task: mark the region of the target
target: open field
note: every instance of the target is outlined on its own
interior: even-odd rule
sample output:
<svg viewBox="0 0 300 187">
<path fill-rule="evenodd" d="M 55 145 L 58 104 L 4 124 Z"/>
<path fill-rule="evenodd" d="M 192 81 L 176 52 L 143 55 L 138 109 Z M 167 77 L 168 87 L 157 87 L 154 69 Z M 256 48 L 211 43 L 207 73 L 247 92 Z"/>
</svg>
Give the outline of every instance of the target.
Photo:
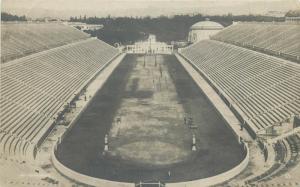
<svg viewBox="0 0 300 187">
<path fill-rule="evenodd" d="M 231 132 L 209 102 L 174 56 L 141 56 L 127 55 L 108 80 L 102 89 L 97 93 L 92 102 L 83 113 L 70 132 L 59 147 L 57 154 L 60 161 L 70 168 L 87 175 L 111 180 L 131 182 L 146 181 L 163 181 L 170 182 L 192 180 L 212 176 L 230 169 L 239 163 L 243 158 L 242 150 Z M 104 146 L 104 137 L 108 133 L 109 151 L 103 154 Z M 193 133 L 197 141 L 197 151 L 191 151 Z M 189 128 L 184 119 L 192 118 L 195 129 Z M 171 175 L 168 175 L 169 170 Z"/>
</svg>

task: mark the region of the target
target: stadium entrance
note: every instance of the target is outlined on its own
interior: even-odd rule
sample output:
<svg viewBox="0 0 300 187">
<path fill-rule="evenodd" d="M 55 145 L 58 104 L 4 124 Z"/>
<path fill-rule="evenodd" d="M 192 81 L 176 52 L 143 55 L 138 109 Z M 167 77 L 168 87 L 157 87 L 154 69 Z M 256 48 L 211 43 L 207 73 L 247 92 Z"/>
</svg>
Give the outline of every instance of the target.
<svg viewBox="0 0 300 187">
<path fill-rule="evenodd" d="M 160 182 L 140 182 L 135 184 L 135 187 L 163 187 L 167 186 L 163 183 L 159 181 Z"/>
<path fill-rule="evenodd" d="M 127 45 L 126 48 L 126 53 L 143 54 L 172 54 L 173 50 L 173 45 L 168 45 L 165 43 L 156 41 L 156 36 L 154 35 L 149 35 L 149 37 L 147 41 L 137 42 L 133 45 Z"/>
</svg>

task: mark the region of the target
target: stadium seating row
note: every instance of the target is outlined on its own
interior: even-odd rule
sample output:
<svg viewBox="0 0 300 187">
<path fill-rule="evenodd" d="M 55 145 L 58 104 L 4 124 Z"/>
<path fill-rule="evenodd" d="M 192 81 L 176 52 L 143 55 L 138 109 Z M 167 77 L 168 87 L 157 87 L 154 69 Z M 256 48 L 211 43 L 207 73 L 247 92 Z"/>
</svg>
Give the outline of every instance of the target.
<svg viewBox="0 0 300 187">
<path fill-rule="evenodd" d="M 274 163 L 270 168 L 270 169 L 260 175 L 254 177 L 246 181 L 247 184 L 253 184 L 251 185 L 257 184 L 257 182 L 267 181 L 271 181 L 274 177 L 279 176 L 287 172 L 288 172 L 288 170 L 296 165 L 300 155 L 300 135 L 296 133 L 296 134 L 287 137 L 281 140 L 280 140 L 273 145 L 276 156 L 275 157 Z"/>
<path fill-rule="evenodd" d="M 240 109 L 244 119 L 250 126 L 255 133 L 274 125 L 279 124 L 292 117 L 292 115 L 300 113 L 300 66 L 298 64 L 247 49 L 213 40 L 206 40 L 182 49 L 181 54 L 191 62 L 206 75 L 217 88 L 222 91 L 228 100 L 231 101 L 231 105 L 236 106 Z"/>
<path fill-rule="evenodd" d="M 1 23 L 1 40 L 2 44 L 1 51 L 1 62 L 5 62 L 14 59 L 33 53 L 70 43 L 83 39 L 89 38 L 89 35 L 74 28 L 66 26 L 62 24 L 52 23 L 44 24 L 46 23 Z"/>
<path fill-rule="evenodd" d="M 9 62 L 2 64 L 1 69 L 1 106 L 0 118 L 1 122 L 0 131 L 0 153 L 7 156 L 26 156 L 31 155 L 40 141 L 53 124 L 59 112 L 64 110 L 65 107 L 98 71 L 108 62 L 118 54 L 118 50 L 101 41 L 94 38 L 88 39 L 43 52 L 35 54 Z"/>
<path fill-rule="evenodd" d="M 236 24 L 225 29 L 212 37 L 212 39 L 240 45 L 260 49 L 263 51 L 267 51 L 272 52 L 275 54 L 288 56 L 289 57 L 293 57 L 293 59 L 300 60 L 300 24 L 270 23 L 249 23 L 245 22 Z"/>
</svg>

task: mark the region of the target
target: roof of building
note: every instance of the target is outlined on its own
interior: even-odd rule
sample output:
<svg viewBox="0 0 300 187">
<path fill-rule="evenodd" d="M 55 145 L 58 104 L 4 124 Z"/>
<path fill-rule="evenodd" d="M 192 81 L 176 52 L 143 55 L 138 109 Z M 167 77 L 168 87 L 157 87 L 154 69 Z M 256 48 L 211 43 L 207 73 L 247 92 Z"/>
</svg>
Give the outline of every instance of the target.
<svg viewBox="0 0 300 187">
<path fill-rule="evenodd" d="M 222 25 L 216 22 L 211 21 L 210 22 L 207 18 L 206 21 L 202 21 L 198 22 L 193 25 L 192 25 L 190 29 L 195 30 L 219 30 L 225 28 Z"/>
</svg>

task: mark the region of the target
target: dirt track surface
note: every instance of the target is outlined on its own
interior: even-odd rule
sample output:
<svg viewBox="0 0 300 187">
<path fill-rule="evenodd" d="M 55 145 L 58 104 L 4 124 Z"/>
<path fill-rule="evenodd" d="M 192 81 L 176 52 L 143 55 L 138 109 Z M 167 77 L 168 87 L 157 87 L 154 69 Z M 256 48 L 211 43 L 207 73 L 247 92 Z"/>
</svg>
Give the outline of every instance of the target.
<svg viewBox="0 0 300 187">
<path fill-rule="evenodd" d="M 127 55 L 123 61 L 112 74 L 102 89 L 94 97 L 92 102 L 83 113 L 78 121 L 59 147 L 57 154 L 60 161 L 68 167 L 83 174 L 110 180 L 129 182 L 150 181 L 157 181 L 172 182 L 193 180 L 215 175 L 230 169 L 239 163 L 243 158 L 243 154 L 233 135 L 209 102 L 174 56 L 157 56 L 155 61 L 155 56 L 146 56 L 144 65 L 144 56 Z M 193 124 L 198 128 L 191 130 L 184 122 L 184 116 L 193 118 Z M 109 134 L 109 151 L 103 155 L 105 134 Z M 197 151 L 191 152 L 192 134 L 195 134 L 197 142 Z M 172 176 L 168 176 L 169 170 Z"/>
</svg>

